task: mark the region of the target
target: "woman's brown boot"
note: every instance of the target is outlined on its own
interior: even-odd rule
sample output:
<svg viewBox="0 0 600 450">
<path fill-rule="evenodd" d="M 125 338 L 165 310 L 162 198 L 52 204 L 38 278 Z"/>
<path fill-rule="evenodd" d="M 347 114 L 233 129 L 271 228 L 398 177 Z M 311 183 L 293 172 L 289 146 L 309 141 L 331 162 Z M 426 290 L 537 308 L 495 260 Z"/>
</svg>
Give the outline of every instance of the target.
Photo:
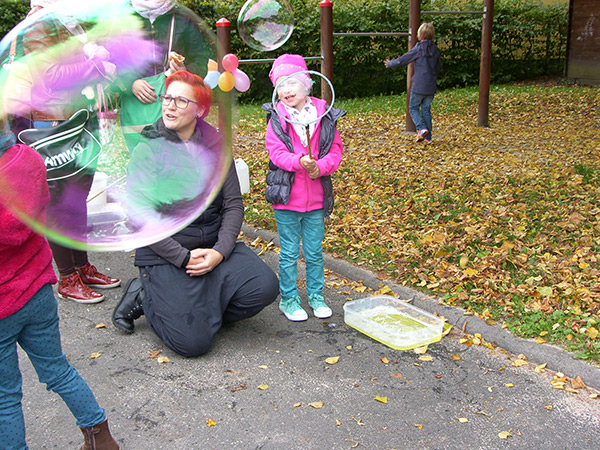
<svg viewBox="0 0 600 450">
<path fill-rule="evenodd" d="M 92 427 L 82 427 L 80 428 L 84 436 L 85 441 L 80 450 L 118 450 L 121 448 L 111 435 L 109 430 L 108 421 L 106 420 Z"/>
</svg>

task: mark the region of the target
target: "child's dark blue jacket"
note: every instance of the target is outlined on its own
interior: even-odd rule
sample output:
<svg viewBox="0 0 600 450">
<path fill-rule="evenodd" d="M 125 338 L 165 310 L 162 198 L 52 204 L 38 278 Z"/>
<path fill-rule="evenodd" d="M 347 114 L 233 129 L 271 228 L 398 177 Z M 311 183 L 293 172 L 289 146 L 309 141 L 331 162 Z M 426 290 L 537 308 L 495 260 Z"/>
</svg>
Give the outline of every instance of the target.
<svg viewBox="0 0 600 450">
<path fill-rule="evenodd" d="M 432 95 L 436 93 L 437 89 L 437 77 L 442 67 L 441 58 L 439 50 L 434 42 L 429 40 L 422 40 L 415 45 L 411 50 L 400 57 L 388 62 L 388 68 L 406 65 L 414 61 L 414 74 L 412 80 L 412 91 L 418 94 L 425 95 Z"/>
</svg>

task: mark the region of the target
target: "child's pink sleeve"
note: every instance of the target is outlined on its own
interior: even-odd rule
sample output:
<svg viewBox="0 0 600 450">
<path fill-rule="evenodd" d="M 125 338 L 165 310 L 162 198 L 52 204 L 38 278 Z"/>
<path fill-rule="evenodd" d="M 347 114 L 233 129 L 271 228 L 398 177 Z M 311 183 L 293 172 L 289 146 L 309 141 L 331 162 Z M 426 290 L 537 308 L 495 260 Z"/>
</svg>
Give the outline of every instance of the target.
<svg viewBox="0 0 600 450">
<path fill-rule="evenodd" d="M 294 172 L 304 170 L 300 164 L 300 159 L 303 155 L 290 152 L 284 143 L 281 141 L 272 128 L 270 120 L 269 121 L 266 134 L 266 147 L 269 153 L 271 161 L 278 167 L 289 172 Z M 272 116 L 271 120 L 280 120 L 277 118 Z"/>
</svg>

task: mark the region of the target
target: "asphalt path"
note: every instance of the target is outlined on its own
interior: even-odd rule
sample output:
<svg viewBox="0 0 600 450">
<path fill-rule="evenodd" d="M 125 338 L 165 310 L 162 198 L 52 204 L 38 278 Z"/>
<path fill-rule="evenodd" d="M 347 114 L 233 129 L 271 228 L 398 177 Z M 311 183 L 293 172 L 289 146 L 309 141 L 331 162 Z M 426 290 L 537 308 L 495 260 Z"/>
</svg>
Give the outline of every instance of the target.
<svg viewBox="0 0 600 450">
<path fill-rule="evenodd" d="M 107 413 L 111 429 L 123 449 L 260 449 L 271 450 L 314 449 L 597 449 L 600 441 L 600 399 L 592 398 L 600 387 L 600 370 L 554 347 L 516 338 L 499 326 L 490 326 L 456 308 L 449 308 L 417 292 L 390 283 L 392 290 L 418 307 L 445 316 L 454 327 L 440 342 L 430 345 L 425 355 L 391 349 L 344 324 L 343 303 L 373 294 L 357 292 L 356 285 L 378 289 L 381 283 L 374 274 L 327 256 L 326 300 L 335 312 L 330 319 L 291 323 L 278 310 L 276 302 L 255 317 L 226 327 L 219 331 L 210 354 L 196 358 L 183 358 L 165 347 L 142 319 L 137 320 L 135 334 L 125 335 L 113 327 L 109 317 L 121 294 L 121 288 L 105 291 L 106 301 L 95 305 L 83 305 L 59 299 L 59 310 L 64 351 L 89 384 Z M 28 446 L 32 449 L 77 449 L 83 439 L 63 401 L 40 384 L 25 354 L 21 352 L 24 392 L 23 404 L 27 427 Z M 137 275 L 132 252 L 92 253 L 91 260 L 99 269 L 124 280 Z M 588 388 L 556 389 L 557 371 L 563 372 L 567 380 L 580 376 Z M 277 241 L 274 235 L 244 227 L 248 244 L 261 236 L 262 242 Z M 277 253 L 270 249 L 260 256 L 276 271 Z M 528 364 L 514 362 L 527 357 Z M 543 372 L 535 367 L 547 363 Z M 472 342 L 476 332 L 482 337 Z"/>
</svg>

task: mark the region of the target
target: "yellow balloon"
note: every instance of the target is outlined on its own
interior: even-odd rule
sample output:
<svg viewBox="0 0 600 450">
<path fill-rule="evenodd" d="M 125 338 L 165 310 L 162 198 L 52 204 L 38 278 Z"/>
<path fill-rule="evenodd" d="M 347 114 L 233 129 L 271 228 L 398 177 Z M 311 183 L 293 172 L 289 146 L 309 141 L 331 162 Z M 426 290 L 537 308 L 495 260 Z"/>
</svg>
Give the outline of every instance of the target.
<svg viewBox="0 0 600 450">
<path fill-rule="evenodd" d="M 229 72 L 225 72 L 220 75 L 218 83 L 219 88 L 224 92 L 228 92 L 232 90 L 234 86 L 235 82 L 234 76 Z"/>
<path fill-rule="evenodd" d="M 216 61 L 212 59 L 209 59 L 208 62 L 208 71 L 217 71 L 218 69 L 218 65 Z"/>
</svg>

